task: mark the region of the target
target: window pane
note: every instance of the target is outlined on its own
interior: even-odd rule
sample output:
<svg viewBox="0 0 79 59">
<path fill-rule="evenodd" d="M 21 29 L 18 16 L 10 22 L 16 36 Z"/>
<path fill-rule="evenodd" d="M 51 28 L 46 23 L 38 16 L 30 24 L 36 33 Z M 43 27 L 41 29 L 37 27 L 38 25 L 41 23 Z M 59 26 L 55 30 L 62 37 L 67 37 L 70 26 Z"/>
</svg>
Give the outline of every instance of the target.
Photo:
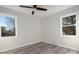
<svg viewBox="0 0 79 59">
<path fill-rule="evenodd" d="M 0 26 L 10 26 L 14 27 L 15 25 L 15 18 L 14 17 L 4 16 L 0 16 Z"/>
<path fill-rule="evenodd" d="M 1 37 L 14 36 L 16 35 L 16 31 L 15 28 L 16 30 L 15 23 L 15 18 L 14 17 L 6 16 L 0 16 L 0 21 L 1 33 Z"/>
<path fill-rule="evenodd" d="M 1 27 L 1 35 L 2 37 L 9 36 L 15 36 L 15 27 Z"/>
</svg>

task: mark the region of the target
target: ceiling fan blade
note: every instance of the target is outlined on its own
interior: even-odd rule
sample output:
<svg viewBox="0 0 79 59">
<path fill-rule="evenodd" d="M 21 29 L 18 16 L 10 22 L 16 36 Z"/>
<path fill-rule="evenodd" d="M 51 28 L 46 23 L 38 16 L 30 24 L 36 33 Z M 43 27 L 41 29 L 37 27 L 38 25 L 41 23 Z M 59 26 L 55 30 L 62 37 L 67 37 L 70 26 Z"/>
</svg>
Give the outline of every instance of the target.
<svg viewBox="0 0 79 59">
<path fill-rule="evenodd" d="M 22 5 L 21 5 L 18 7 L 29 8 L 33 9 L 33 7 Z"/>
<path fill-rule="evenodd" d="M 34 13 L 36 12 L 32 11 L 32 15 L 34 15 Z"/>
<path fill-rule="evenodd" d="M 35 9 L 43 11 L 47 11 L 47 9 L 38 7 Z"/>
</svg>

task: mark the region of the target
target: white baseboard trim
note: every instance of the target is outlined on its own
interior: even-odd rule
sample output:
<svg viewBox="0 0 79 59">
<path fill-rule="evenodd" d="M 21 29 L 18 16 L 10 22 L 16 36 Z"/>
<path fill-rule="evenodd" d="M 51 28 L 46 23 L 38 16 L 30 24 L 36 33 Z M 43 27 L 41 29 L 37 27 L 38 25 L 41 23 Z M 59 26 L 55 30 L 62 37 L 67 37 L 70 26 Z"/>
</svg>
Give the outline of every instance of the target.
<svg viewBox="0 0 79 59">
<path fill-rule="evenodd" d="M 14 47 L 7 49 L 1 50 L 0 53 L 10 50 L 18 48 L 25 46 L 26 46 L 37 43 L 42 42 L 40 41 L 36 42 L 34 42 L 27 44 L 26 44 L 19 46 Z"/>
<path fill-rule="evenodd" d="M 44 42 L 46 43 L 56 45 L 66 48 L 74 50 L 79 51 L 79 49 L 68 46 L 62 45 L 56 42 Z"/>
<path fill-rule="evenodd" d="M 66 48 L 74 50 L 79 51 L 79 49 L 70 47 L 68 46 L 62 45 L 56 42 L 44 42 L 46 43 L 56 45 Z M 14 49 L 25 46 L 37 43 L 42 42 L 40 41 L 36 42 L 34 42 L 27 44 L 15 47 L 8 49 L 7 49 L 0 51 L 0 53 L 10 50 Z"/>
</svg>

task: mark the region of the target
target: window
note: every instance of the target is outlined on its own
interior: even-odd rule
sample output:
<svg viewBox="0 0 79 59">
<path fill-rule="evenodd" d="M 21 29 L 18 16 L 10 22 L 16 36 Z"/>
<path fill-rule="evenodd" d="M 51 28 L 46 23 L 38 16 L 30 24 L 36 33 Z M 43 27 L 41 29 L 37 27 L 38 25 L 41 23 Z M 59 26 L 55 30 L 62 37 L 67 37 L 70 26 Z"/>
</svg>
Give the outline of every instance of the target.
<svg viewBox="0 0 79 59">
<path fill-rule="evenodd" d="M 7 37 L 16 36 L 16 21 L 15 23 L 16 18 L 12 16 L 3 15 L 1 16 L 0 17 L 0 32 L 1 30 L 0 34 L 1 32 L 1 37 Z"/>
<path fill-rule="evenodd" d="M 76 21 L 76 15 L 73 15 L 65 17 L 62 19 L 63 23 L 62 25 L 64 25 L 62 27 L 63 35 L 76 35 L 76 25 L 75 27 Z"/>
<path fill-rule="evenodd" d="M 76 21 L 77 17 L 76 13 L 71 13 L 73 14 L 66 15 L 61 17 L 61 34 L 64 35 L 69 35 L 67 36 L 72 35 L 76 35 L 77 34 L 76 31 Z"/>
</svg>

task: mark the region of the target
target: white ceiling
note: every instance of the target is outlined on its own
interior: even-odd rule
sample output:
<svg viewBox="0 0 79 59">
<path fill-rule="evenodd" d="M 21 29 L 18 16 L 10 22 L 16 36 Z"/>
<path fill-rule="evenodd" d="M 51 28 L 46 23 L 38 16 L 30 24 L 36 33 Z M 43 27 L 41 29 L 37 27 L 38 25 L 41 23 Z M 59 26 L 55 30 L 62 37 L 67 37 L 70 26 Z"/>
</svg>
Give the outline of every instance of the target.
<svg viewBox="0 0 79 59">
<path fill-rule="evenodd" d="M 2 5 L 2 7 L 8 8 L 22 13 L 26 14 L 30 16 L 37 17 L 41 18 L 46 17 L 55 13 L 63 10 L 74 6 L 75 5 L 37 5 L 40 7 L 47 8 L 47 11 L 41 11 L 35 10 L 35 14 L 34 15 L 30 14 L 32 13 L 32 9 L 26 8 L 22 8 L 17 5 Z M 27 6 L 31 6 L 33 5 L 29 5 Z"/>
</svg>

